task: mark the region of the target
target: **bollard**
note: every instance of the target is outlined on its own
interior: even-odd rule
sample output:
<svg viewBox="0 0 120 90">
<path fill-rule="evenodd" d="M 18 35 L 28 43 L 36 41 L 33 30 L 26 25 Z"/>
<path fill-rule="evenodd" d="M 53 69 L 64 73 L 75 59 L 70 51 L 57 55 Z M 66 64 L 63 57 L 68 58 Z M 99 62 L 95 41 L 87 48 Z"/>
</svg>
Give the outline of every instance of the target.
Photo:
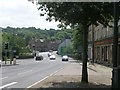
<svg viewBox="0 0 120 90">
<path fill-rule="evenodd" d="M 16 62 L 16 58 L 13 58 L 13 63 L 15 66 Z"/>
</svg>

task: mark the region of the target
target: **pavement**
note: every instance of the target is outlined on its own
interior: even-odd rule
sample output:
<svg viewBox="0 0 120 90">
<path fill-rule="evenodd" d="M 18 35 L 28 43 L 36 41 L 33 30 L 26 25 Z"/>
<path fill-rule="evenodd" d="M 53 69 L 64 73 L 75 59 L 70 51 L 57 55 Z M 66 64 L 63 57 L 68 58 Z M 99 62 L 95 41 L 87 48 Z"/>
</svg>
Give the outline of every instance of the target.
<svg viewBox="0 0 120 90">
<path fill-rule="evenodd" d="M 49 76 L 45 77 L 44 79 L 37 82 L 29 87 L 28 90 L 31 88 L 36 90 L 36 89 L 43 88 L 110 88 L 111 86 L 112 69 L 112 68 L 100 65 L 95 63 L 94 65 L 89 63 L 88 64 L 88 78 L 89 84 L 84 84 L 80 83 L 82 74 L 82 64 L 81 62 L 77 62 L 76 60 L 71 59 L 67 62 L 63 62 L 68 64 L 67 65 L 61 69 L 55 72 Z"/>
</svg>

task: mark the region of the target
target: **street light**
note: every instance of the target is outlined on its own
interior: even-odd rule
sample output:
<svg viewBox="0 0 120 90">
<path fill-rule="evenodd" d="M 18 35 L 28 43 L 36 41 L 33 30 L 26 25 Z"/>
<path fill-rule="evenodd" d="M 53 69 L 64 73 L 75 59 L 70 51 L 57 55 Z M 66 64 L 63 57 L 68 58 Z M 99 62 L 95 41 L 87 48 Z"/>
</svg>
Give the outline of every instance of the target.
<svg viewBox="0 0 120 90">
<path fill-rule="evenodd" d="M 118 55 L 118 2 L 114 2 L 114 26 L 113 39 L 113 51 L 112 55 L 113 59 L 112 57 L 113 65 L 112 78 L 112 89 L 117 88 L 118 88 L 118 90 L 120 89 L 120 69 L 118 63 L 118 57 L 117 59 Z"/>
</svg>

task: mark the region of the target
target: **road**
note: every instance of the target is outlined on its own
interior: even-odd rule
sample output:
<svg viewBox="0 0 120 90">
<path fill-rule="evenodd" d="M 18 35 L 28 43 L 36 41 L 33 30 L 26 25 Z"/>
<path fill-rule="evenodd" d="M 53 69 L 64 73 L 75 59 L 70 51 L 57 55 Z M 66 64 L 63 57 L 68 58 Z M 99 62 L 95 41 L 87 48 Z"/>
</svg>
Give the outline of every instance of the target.
<svg viewBox="0 0 120 90">
<path fill-rule="evenodd" d="M 36 61 L 33 59 L 18 59 L 17 61 L 17 65 L 10 66 L 6 66 L 2 67 L 2 78 L 1 76 L 0 80 L 2 80 L 2 86 L 0 88 L 25 88 L 29 87 L 35 83 L 41 80 L 42 80 L 50 75 L 63 68 L 67 63 L 61 61 L 61 57 L 57 55 L 56 56 L 56 60 L 49 60 L 49 57 L 47 56 L 47 52 L 43 52 L 45 53 L 40 53 L 42 54 L 44 59 L 41 61 Z"/>
</svg>

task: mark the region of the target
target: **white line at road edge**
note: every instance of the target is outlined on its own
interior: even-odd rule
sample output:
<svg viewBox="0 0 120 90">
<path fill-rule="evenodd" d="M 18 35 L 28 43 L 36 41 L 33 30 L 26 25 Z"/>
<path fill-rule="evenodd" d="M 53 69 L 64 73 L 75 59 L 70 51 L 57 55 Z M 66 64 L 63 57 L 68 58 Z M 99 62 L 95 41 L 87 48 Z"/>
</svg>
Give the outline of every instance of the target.
<svg viewBox="0 0 120 90">
<path fill-rule="evenodd" d="M 61 70 L 65 68 L 60 68 L 60 69 L 49 75 L 37 82 L 32 85 L 28 86 L 27 89 L 32 87 L 37 84 L 43 81 L 49 77 L 55 74 Z"/>
<path fill-rule="evenodd" d="M 18 82 L 11 82 L 11 83 L 1 86 L 0 85 L 0 89 L 13 85 L 17 83 Z"/>
</svg>

